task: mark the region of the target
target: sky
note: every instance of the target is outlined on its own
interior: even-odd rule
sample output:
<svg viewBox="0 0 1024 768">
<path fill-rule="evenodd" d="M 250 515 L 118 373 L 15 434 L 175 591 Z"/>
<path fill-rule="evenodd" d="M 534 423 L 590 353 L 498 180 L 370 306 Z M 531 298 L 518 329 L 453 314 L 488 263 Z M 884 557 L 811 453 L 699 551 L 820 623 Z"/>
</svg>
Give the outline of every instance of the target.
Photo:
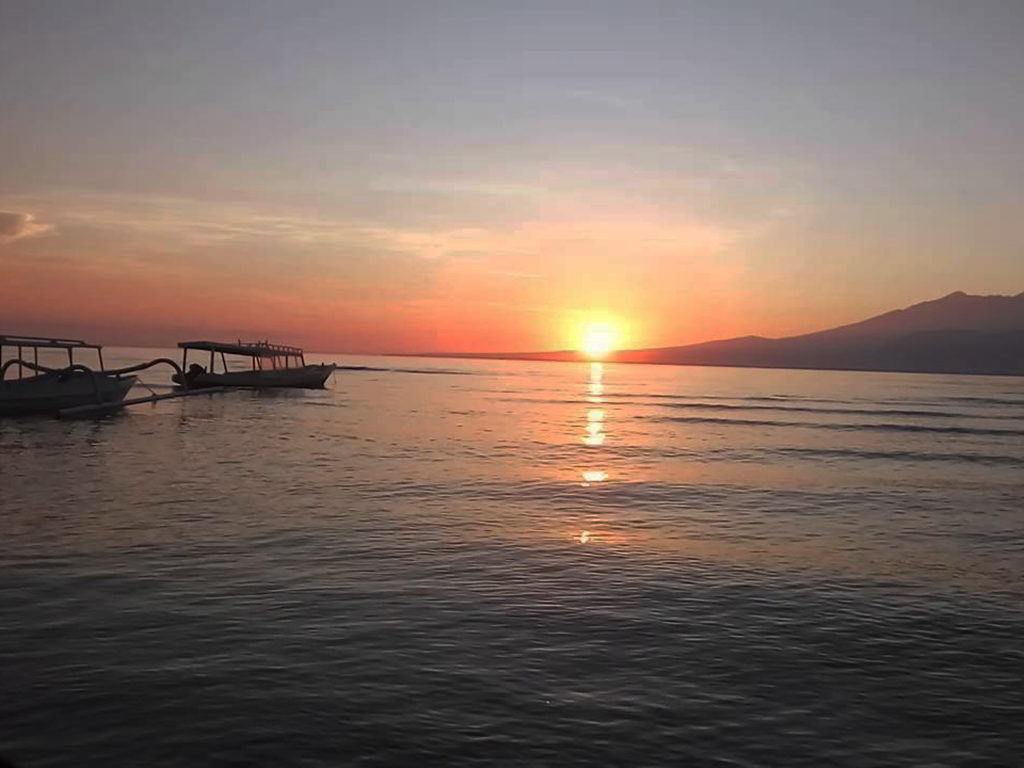
<svg viewBox="0 0 1024 768">
<path fill-rule="evenodd" d="M 512 351 L 572 348 L 595 322 L 613 329 L 619 347 L 667 346 L 749 334 L 779 336 L 816 330 L 954 292 L 1017 294 L 1024 286 L 1024 2 L 971 2 L 584 0 L 231 1 L 16 0 L 0 4 L 0 333 L 82 336 L 109 344 L 167 344 L 186 338 L 263 338 L 337 352 Z"/>
</svg>

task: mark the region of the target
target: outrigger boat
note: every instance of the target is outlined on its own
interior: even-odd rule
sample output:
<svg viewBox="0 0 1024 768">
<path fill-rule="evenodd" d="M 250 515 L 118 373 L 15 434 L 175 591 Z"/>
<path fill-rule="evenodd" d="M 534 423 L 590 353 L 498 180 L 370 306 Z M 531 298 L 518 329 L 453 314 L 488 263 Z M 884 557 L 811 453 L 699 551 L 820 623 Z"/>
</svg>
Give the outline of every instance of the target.
<svg viewBox="0 0 1024 768">
<path fill-rule="evenodd" d="M 87 405 L 121 403 L 138 378 L 127 374 L 127 370 L 107 371 L 104 367 L 101 346 L 79 340 L 43 337 L 0 335 L 0 416 L 40 413 L 56 413 L 64 409 Z M 67 366 L 51 367 L 39 363 L 40 349 L 67 353 Z M 97 370 L 75 361 L 75 351 L 94 350 L 99 365 Z M 16 354 L 5 360 L 4 353 L 8 348 Z M 17 367 L 17 379 L 8 373 Z"/>
<path fill-rule="evenodd" d="M 175 382 L 191 388 L 201 387 L 296 388 L 318 389 L 323 388 L 326 380 L 335 369 L 335 364 L 306 364 L 303 350 L 299 348 L 272 344 L 267 341 L 227 343 L 207 341 L 180 342 L 177 346 L 183 350 L 181 368 L 185 374 L 177 374 L 172 377 Z M 197 363 L 188 364 L 189 351 L 209 354 L 209 369 Z M 227 355 L 249 358 L 249 368 L 230 370 Z M 222 372 L 216 372 L 215 368 L 218 355 L 220 359 Z"/>
</svg>

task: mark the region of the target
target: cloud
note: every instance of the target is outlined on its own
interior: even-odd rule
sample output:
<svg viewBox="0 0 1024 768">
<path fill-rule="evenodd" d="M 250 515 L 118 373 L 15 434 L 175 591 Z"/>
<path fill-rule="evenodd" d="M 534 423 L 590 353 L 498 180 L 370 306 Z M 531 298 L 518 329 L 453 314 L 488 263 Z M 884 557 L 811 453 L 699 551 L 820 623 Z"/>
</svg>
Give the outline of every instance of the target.
<svg viewBox="0 0 1024 768">
<path fill-rule="evenodd" d="M 32 214 L 4 211 L 0 211 L 0 244 L 12 242 L 18 239 L 39 235 L 51 230 L 52 226 L 36 222 L 35 218 Z"/>
<path fill-rule="evenodd" d="M 43 227 L 35 220 L 24 221 L 24 214 L 10 214 L 0 221 L 2 237 L 11 239 L 46 229 L 59 230 L 60 236 L 47 243 L 48 248 L 24 257 L 22 269 L 37 275 L 44 269 L 67 275 L 73 273 L 98 284 L 114 275 L 129 275 L 140 290 L 166 291 L 166 286 L 186 286 L 193 296 L 215 284 L 222 293 L 226 284 L 248 296 L 283 295 L 321 296 L 333 289 L 345 294 L 347 302 L 398 301 L 432 292 L 447 262 L 428 248 L 404 243 L 401 231 L 340 217 L 257 205 L 226 203 L 215 204 L 188 198 L 58 191 L 32 197 L 0 199 L 0 211 L 37 211 L 40 218 L 54 226 Z"/>
</svg>

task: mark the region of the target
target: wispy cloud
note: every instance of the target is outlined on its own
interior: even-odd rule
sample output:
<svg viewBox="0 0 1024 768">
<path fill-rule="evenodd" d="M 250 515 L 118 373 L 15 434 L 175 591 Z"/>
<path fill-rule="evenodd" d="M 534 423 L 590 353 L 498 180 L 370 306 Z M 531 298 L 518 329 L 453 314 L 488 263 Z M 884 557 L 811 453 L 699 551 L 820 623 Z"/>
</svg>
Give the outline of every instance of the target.
<svg viewBox="0 0 1024 768">
<path fill-rule="evenodd" d="M 40 235 L 53 230 L 52 225 L 37 222 L 33 214 L 27 213 L 4 211 L 0 211 L 0 244 L 12 242 L 19 239 Z"/>
<path fill-rule="evenodd" d="M 71 325 L 145 315 L 153 329 L 179 327 L 183 300 L 188 303 L 190 321 L 233 334 L 272 326 L 301 335 L 316 333 L 343 348 L 523 348 L 564 345 L 564 316 L 574 308 L 593 308 L 629 318 L 662 305 L 666 313 L 682 301 L 695 313 L 708 314 L 700 296 L 722 293 L 745 269 L 738 254 L 766 223 L 788 214 L 787 208 L 740 220 L 678 206 L 658 206 L 636 192 L 554 194 L 534 211 L 466 226 L 451 219 L 414 221 L 359 216 L 329 201 L 316 205 L 275 205 L 268 201 L 206 200 L 172 196 L 115 194 L 76 190 L 53 191 L 0 198 L 0 210 L 32 211 L 55 230 L 57 234 L 9 251 L 3 289 L 9 314 L 33 319 L 30 286 L 46 281 L 67 311 L 63 320 Z M 21 216 L 4 221 L 7 233 L 21 237 L 48 227 Z"/>
</svg>

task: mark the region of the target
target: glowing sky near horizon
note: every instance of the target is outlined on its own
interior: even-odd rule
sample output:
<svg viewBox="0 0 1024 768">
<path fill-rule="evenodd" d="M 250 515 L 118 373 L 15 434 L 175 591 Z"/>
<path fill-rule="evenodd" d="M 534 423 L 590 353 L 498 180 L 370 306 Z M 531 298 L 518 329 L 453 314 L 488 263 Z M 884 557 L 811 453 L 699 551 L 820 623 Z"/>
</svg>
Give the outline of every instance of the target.
<svg viewBox="0 0 1024 768">
<path fill-rule="evenodd" d="M 782 335 L 826 327 L 952 292 L 1020 293 L 1024 280 L 1024 4 L 1017 2 L 516 2 L 317 2 L 6 2 L 0 14 L 0 332 L 83 335 L 108 343 L 165 343 L 188 337 L 268 337 L 329 351 L 504 351 L 579 346 L 581 329 L 603 323 L 615 328 L 617 347 L 658 346 L 747 334 Z"/>
</svg>

